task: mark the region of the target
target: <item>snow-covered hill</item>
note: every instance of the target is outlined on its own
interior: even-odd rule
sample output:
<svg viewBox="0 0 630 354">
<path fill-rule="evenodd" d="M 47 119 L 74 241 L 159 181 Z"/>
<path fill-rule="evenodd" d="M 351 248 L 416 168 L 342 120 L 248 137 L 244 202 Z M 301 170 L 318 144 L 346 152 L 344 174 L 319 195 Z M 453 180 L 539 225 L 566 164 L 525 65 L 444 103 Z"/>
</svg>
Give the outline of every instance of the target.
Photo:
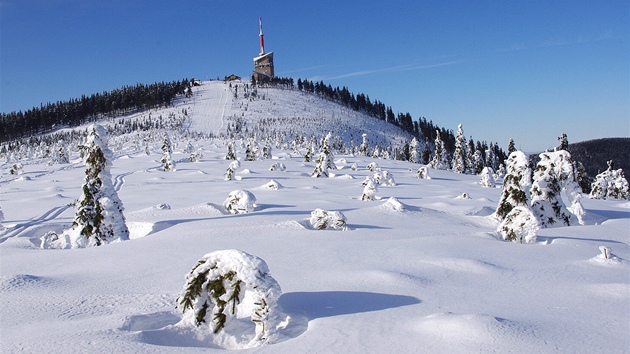
<svg viewBox="0 0 630 354">
<path fill-rule="evenodd" d="M 330 353 L 606 352 L 623 353 L 630 347 L 630 205 L 629 201 L 583 199 L 586 225 L 540 229 L 537 244 L 521 244 L 499 241 L 495 233 L 497 223 L 491 216 L 498 203 L 501 189 L 481 187 L 479 177 L 429 169 L 432 179 L 416 179 L 417 164 L 336 153 L 337 168 L 329 178 L 311 178 L 316 163 L 303 161 L 301 146 L 296 153 L 290 144 L 293 133 L 320 138 L 330 131 L 360 144 L 358 132 L 368 132 L 373 143 L 395 141 L 404 134 L 377 121 L 302 92 L 260 88 L 254 101 L 221 82 L 207 82 L 189 99 L 182 98 L 174 107 L 150 112 L 152 119 L 182 118 L 189 131 L 203 132 L 206 137 L 174 132 L 176 172 L 161 171 L 159 138 L 146 140 L 147 150 L 137 147 L 152 132 L 124 134 L 109 141 L 116 155 L 112 169 L 113 183 L 123 204 L 132 240 L 85 249 L 40 250 L 38 239 L 49 231 L 59 232 L 71 224 L 75 210 L 69 206 L 80 194 L 85 169 L 76 151 L 71 153 L 69 164 L 49 164 L 49 158 L 22 159 L 22 174 L 8 175 L 10 163 L 0 164 L 0 201 L 4 217 L 0 234 L 0 340 L 3 352 L 166 352 L 221 352 L 247 342 L 242 339 L 220 345 L 175 325 L 183 316 L 175 306 L 187 274 L 205 253 L 234 248 L 262 258 L 283 290 L 278 304 L 285 316 L 276 342 L 242 352 L 288 353 L 305 352 Z M 226 181 L 226 139 L 237 123 L 251 133 L 269 137 L 286 135 L 268 160 L 244 161 L 244 144 L 237 138 L 236 152 L 241 164 L 234 180 Z M 375 201 L 360 201 L 368 164 L 375 161 L 395 178 L 396 186 L 380 186 Z M 313 230 L 307 219 L 316 208 L 342 212 L 347 218 L 348 231 Z M 252 213 L 231 215 L 221 205 L 230 192 L 241 188 L 254 194 L 258 204 Z M 198 162 L 189 162 L 188 142 L 204 155 Z M 613 259 L 601 259 L 599 245 L 612 249 Z M 129 116 L 123 120 L 147 119 L 149 111 Z"/>
</svg>

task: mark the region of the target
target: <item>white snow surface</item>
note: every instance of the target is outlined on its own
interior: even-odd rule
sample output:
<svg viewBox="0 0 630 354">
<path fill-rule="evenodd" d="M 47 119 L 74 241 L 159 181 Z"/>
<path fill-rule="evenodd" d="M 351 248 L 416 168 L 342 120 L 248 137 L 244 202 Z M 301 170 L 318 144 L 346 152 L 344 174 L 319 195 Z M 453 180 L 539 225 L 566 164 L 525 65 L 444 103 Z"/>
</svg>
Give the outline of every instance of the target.
<svg viewBox="0 0 630 354">
<path fill-rule="evenodd" d="M 377 201 L 361 201 L 362 181 L 373 174 L 365 168 L 374 158 L 335 154 L 346 161 L 331 178 L 310 178 L 315 162 L 306 163 L 290 150 L 274 148 L 274 160 L 281 160 L 287 170 L 269 171 L 270 161 L 241 161 L 240 179 L 225 182 L 223 176 L 230 161 L 223 160 L 227 142 L 218 139 L 193 142 L 204 151 L 202 160 L 192 163 L 176 144 L 173 153 L 178 169 L 172 172 L 159 171 L 159 146 L 153 146 L 152 156 L 116 150 L 111 172 L 130 230 L 130 240 L 86 249 L 40 250 L 39 238 L 49 231 L 60 232 L 71 225 L 75 210 L 69 206 L 79 195 L 85 168 L 74 151 L 69 165 L 48 165 L 47 159 L 23 161 L 23 175 L 8 175 L 9 164 L 1 163 L 0 198 L 4 230 L 0 229 L 0 334 L 1 352 L 91 353 L 150 352 L 154 353 L 227 352 L 186 332 L 167 331 L 183 318 L 175 301 L 185 283 L 185 277 L 202 255 L 219 250 L 237 249 L 263 259 L 283 291 L 277 304 L 289 319 L 279 327 L 277 343 L 238 351 L 250 353 L 454 353 L 489 352 L 548 353 L 554 352 L 623 353 L 630 349 L 630 205 L 628 201 L 583 199 L 585 225 L 539 229 L 534 245 L 500 241 L 493 215 L 502 189 L 481 187 L 479 177 L 431 169 L 431 179 L 417 179 L 418 164 L 380 159 L 377 164 L 394 176 L 397 185 L 380 187 Z M 208 132 L 221 130 L 235 101 L 224 83 L 212 82 L 198 88 L 195 98 L 165 111 L 192 107 L 191 128 Z M 279 116 L 333 104 L 302 93 L 267 89 Z M 348 231 L 310 230 L 301 224 L 316 208 L 344 212 Z M 221 204 L 232 190 L 255 190 L 257 207 L 248 214 L 227 214 Z M 614 258 L 601 260 L 599 246 L 609 247 Z M 263 188 L 272 180 L 281 183 L 282 188 Z M 245 150 L 236 144 L 237 157 L 244 158 Z M 311 125 L 288 126 L 297 131 Z M 255 110 L 256 101 L 252 101 L 247 112 Z M 344 111 L 334 105 L 329 111 Z M 465 192 L 470 198 L 455 198 Z"/>
</svg>

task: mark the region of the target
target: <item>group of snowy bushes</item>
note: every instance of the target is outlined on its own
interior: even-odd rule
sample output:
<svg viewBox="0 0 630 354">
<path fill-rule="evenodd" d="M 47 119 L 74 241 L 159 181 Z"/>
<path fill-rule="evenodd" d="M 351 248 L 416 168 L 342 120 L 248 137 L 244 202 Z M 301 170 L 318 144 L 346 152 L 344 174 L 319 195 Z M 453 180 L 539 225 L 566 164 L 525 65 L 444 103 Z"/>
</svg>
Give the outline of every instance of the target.
<svg viewBox="0 0 630 354">
<path fill-rule="evenodd" d="M 512 152 L 507 161 L 507 173 L 504 178 L 502 193 L 495 215 L 500 222 L 498 230 L 503 239 L 523 243 L 532 243 L 536 241 L 536 232 L 541 227 L 549 227 L 558 224 L 569 226 L 584 223 L 583 219 L 585 212 L 580 201 L 582 197 L 581 190 L 576 181 L 574 165 L 568 152 L 564 150 L 553 151 L 540 154 L 540 160 L 533 172 L 533 178 L 526 155 L 519 151 Z M 565 200 L 569 203 L 569 207 L 565 205 Z"/>
</svg>

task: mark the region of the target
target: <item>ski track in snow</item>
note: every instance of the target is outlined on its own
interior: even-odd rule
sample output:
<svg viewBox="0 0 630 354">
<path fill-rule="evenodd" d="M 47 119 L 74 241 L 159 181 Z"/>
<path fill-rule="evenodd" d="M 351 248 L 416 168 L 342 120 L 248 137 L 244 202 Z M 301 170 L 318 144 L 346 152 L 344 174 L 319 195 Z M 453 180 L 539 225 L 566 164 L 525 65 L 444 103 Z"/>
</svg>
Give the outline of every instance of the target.
<svg viewBox="0 0 630 354">
<path fill-rule="evenodd" d="M 0 235 L 0 243 L 2 243 L 8 239 L 12 237 L 19 237 L 23 233 L 33 227 L 41 225 L 58 217 L 70 207 L 70 205 L 65 205 L 63 206 L 56 207 L 49 210 L 40 216 L 30 221 L 23 223 L 18 224 L 4 231 L 4 234 Z"/>
</svg>

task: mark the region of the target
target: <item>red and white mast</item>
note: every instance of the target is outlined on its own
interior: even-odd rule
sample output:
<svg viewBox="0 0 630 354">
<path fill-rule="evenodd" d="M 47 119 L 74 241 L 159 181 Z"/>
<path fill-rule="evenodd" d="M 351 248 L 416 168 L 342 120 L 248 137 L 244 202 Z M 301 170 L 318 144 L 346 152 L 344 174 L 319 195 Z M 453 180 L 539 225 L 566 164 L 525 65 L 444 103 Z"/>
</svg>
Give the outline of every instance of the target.
<svg viewBox="0 0 630 354">
<path fill-rule="evenodd" d="M 261 56 L 265 54 L 264 47 L 264 38 L 262 26 L 262 17 L 259 18 L 260 30 L 259 36 L 260 38 L 260 56 Z"/>
</svg>

